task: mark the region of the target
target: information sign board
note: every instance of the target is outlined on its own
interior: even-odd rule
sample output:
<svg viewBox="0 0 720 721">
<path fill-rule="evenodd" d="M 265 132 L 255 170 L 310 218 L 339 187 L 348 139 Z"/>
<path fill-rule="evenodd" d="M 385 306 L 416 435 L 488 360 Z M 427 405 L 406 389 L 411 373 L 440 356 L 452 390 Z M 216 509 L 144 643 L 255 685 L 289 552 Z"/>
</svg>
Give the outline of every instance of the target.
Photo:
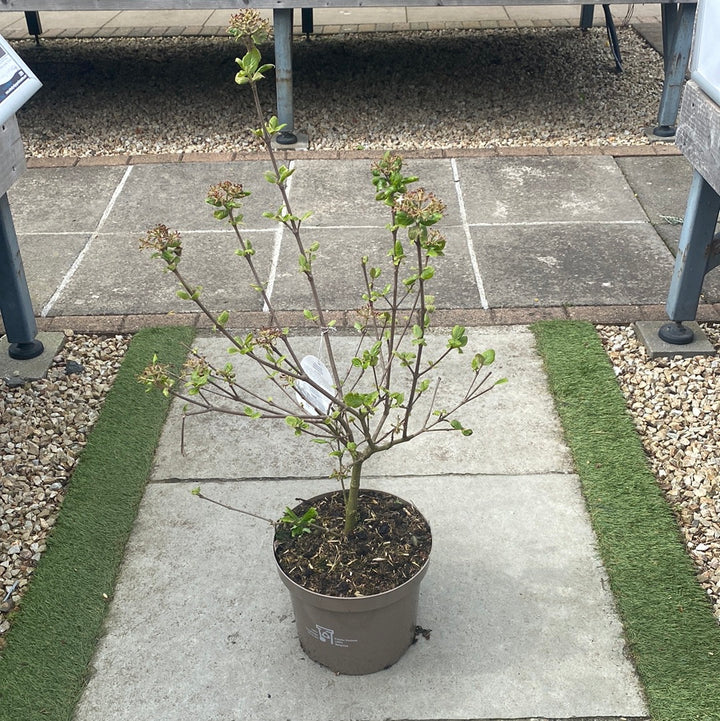
<svg viewBox="0 0 720 721">
<path fill-rule="evenodd" d="M 700 0 L 698 5 L 690 66 L 691 77 L 714 102 L 720 105 L 720 44 L 718 40 L 720 36 L 720 0 Z"/>
<path fill-rule="evenodd" d="M 23 104 L 43 85 L 2 36 L 0 36 L 0 125 L 10 119 Z"/>
</svg>

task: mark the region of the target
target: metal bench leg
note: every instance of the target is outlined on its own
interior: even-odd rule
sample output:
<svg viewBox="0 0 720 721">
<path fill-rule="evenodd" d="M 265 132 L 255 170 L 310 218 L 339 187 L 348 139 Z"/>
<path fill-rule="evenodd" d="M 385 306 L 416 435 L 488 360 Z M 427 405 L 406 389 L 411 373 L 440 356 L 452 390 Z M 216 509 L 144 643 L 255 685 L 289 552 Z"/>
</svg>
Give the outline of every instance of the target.
<svg viewBox="0 0 720 721">
<path fill-rule="evenodd" d="M 302 33 L 308 36 L 314 32 L 314 19 L 313 8 L 301 8 L 301 27 Z"/>
<path fill-rule="evenodd" d="M 11 358 L 24 360 L 40 356 L 44 349 L 42 342 L 36 340 L 37 328 L 10 209 L 7 194 L 0 196 L 0 308 L 9 346 L 9 354 Z"/>
<path fill-rule="evenodd" d="M 39 13 L 38 11 L 26 11 L 24 12 L 28 34 L 34 35 L 36 44 L 39 44 L 39 36 L 43 33 Z"/>
<path fill-rule="evenodd" d="M 580 27 L 581 30 L 587 30 L 593 26 L 594 12 L 595 6 L 592 4 L 585 4 L 581 6 Z"/>
<path fill-rule="evenodd" d="M 292 77 L 292 44 L 293 8 L 275 8 L 273 12 L 275 47 L 275 62 L 277 113 L 279 122 L 287 127 L 275 137 L 278 144 L 289 145 L 297 142 L 297 137 L 294 132 L 293 96 Z"/>
<path fill-rule="evenodd" d="M 667 3 L 661 5 L 663 41 L 664 73 L 664 82 L 658 114 L 658 124 L 653 132 L 657 137 L 667 138 L 675 136 L 675 127 L 681 96 L 682 88 L 687 70 L 693 31 L 696 3 Z"/>
<path fill-rule="evenodd" d="M 670 343 L 683 343 L 692 341 L 692 331 L 679 325 L 685 321 L 695 320 L 704 278 L 708 271 L 720 264 L 720 254 L 717 249 L 718 241 L 713 237 L 720 208 L 720 196 L 705 180 L 697 170 L 695 170 L 690 188 L 684 221 L 666 306 L 668 317 L 675 323 L 660 328 L 660 337 Z M 672 340 L 676 333 L 690 334 L 688 340 Z M 668 337 L 662 336 L 663 329 L 667 329 Z"/>
<path fill-rule="evenodd" d="M 609 4 L 603 4 L 603 8 L 605 19 L 608 38 L 615 62 L 615 68 L 617 73 L 622 73 L 623 71 L 621 52 L 614 22 Z"/>
</svg>

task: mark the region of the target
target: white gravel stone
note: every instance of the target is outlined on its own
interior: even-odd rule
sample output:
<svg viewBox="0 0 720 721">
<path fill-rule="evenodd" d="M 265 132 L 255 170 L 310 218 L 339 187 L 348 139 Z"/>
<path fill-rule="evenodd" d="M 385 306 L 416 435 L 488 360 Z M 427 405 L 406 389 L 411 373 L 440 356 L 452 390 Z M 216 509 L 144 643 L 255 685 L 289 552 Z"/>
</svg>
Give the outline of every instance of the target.
<svg viewBox="0 0 720 721">
<path fill-rule="evenodd" d="M 670 506 L 674 512 L 691 558 L 696 567 L 698 579 L 712 601 L 716 617 L 720 620 L 720 433 L 717 420 L 720 403 L 720 359 L 715 356 L 705 356 L 650 359 L 630 328 L 608 327 L 599 327 L 599 333 L 610 358 L 636 427 L 640 435 L 652 468 Z M 702 326 L 715 349 L 720 349 L 720 329 L 711 325 Z"/>
</svg>

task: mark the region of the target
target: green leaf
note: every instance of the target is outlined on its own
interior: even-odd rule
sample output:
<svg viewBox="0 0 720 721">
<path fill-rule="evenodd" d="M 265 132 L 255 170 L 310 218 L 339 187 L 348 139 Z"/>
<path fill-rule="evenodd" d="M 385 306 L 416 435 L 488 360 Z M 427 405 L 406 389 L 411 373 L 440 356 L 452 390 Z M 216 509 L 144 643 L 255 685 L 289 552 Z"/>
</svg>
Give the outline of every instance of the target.
<svg viewBox="0 0 720 721">
<path fill-rule="evenodd" d="M 352 408 L 360 408 L 363 404 L 363 398 L 361 394 L 357 393 L 347 393 L 344 397 L 344 402 Z"/>
<path fill-rule="evenodd" d="M 281 183 L 283 182 L 293 174 L 295 169 L 288 168 L 283 164 L 278 170 L 278 177 Z"/>
<path fill-rule="evenodd" d="M 307 428 L 307 424 L 299 418 L 294 416 L 288 416 L 284 419 L 287 425 L 294 429 L 295 435 L 297 436 L 301 435 L 302 431 Z"/>
<path fill-rule="evenodd" d="M 467 345 L 468 339 L 463 326 L 456 325 L 452 330 L 450 339 L 448 341 L 447 347 L 451 349 L 456 349 L 460 352 L 462 352 L 462 348 Z"/>
<path fill-rule="evenodd" d="M 310 261 L 306 255 L 300 255 L 298 259 L 300 270 L 305 273 L 311 273 L 311 265 Z"/>
</svg>

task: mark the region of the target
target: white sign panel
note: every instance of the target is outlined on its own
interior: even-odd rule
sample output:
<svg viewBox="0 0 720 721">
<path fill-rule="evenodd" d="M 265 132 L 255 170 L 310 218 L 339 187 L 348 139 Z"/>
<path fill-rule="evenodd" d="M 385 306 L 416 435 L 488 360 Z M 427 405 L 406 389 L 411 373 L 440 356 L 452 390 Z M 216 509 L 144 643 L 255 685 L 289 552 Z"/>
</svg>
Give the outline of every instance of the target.
<svg viewBox="0 0 720 721">
<path fill-rule="evenodd" d="M 698 5 L 690 69 L 692 78 L 713 101 L 720 106 L 720 32 L 720 0 L 700 0 Z"/>
<path fill-rule="evenodd" d="M 41 86 L 42 84 L 1 35 L 0 37 L 0 125 L 4 124 Z"/>
</svg>

